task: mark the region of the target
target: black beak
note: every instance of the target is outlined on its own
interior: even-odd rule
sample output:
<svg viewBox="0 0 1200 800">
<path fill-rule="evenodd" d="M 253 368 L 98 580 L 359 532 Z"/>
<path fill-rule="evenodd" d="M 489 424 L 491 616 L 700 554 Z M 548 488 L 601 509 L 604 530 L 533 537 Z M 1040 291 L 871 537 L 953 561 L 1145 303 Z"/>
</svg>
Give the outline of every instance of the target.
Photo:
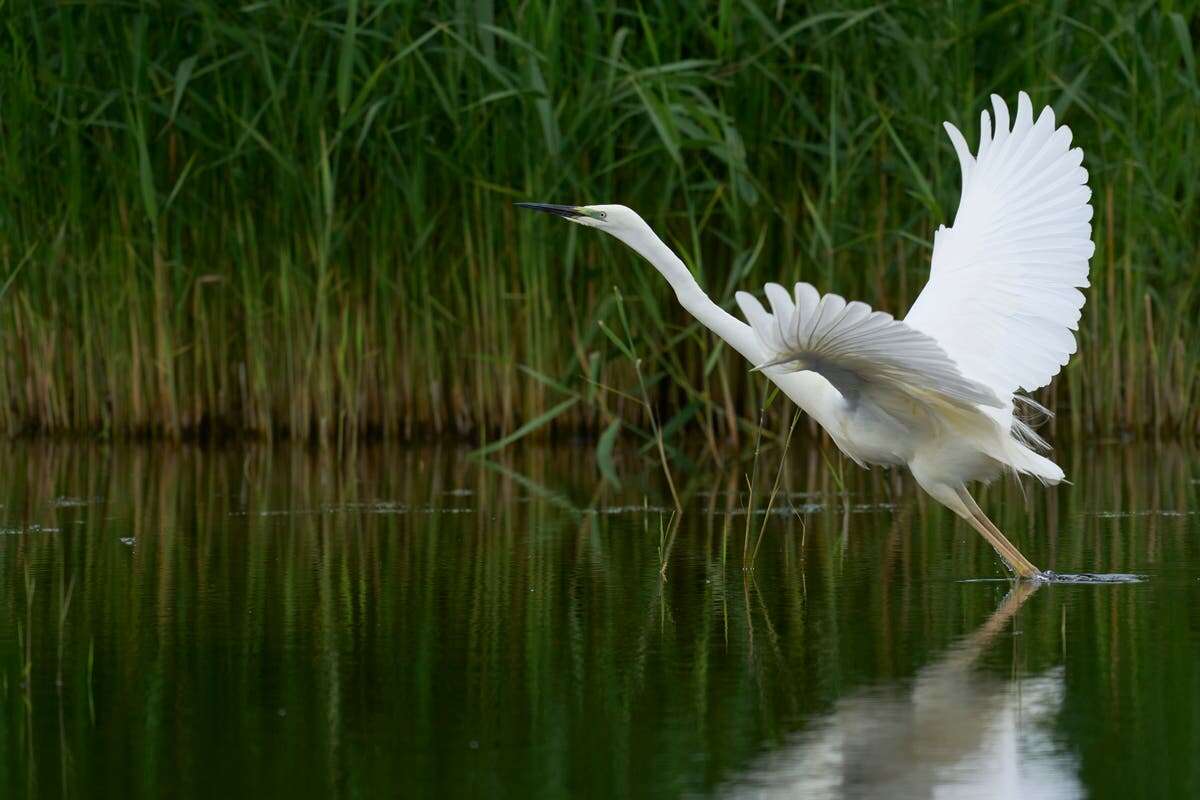
<svg viewBox="0 0 1200 800">
<path fill-rule="evenodd" d="M 585 215 L 575 207 L 571 206 L 536 203 L 515 203 L 515 206 L 519 207 L 552 214 L 566 218 L 573 218 L 580 217 Z"/>
</svg>

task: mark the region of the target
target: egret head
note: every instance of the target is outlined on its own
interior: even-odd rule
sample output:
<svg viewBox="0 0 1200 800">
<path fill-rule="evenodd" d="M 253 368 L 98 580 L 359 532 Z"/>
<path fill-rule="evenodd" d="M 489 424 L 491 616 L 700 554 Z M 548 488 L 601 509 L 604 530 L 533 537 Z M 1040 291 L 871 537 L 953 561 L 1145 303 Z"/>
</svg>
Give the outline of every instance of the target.
<svg viewBox="0 0 1200 800">
<path fill-rule="evenodd" d="M 619 238 L 624 238 L 621 234 L 627 234 L 644 227 L 646 223 L 634 212 L 625 206 L 608 204 L 604 205 L 576 206 L 533 203 L 515 203 L 519 207 L 556 215 L 578 224 L 603 230 Z"/>
<path fill-rule="evenodd" d="M 601 230 L 620 240 L 662 270 L 662 259 L 679 261 L 667 248 L 638 214 L 626 206 L 613 204 L 582 206 L 575 206 L 532 203 L 516 203 L 517 206 L 560 216 L 574 223 Z"/>
</svg>

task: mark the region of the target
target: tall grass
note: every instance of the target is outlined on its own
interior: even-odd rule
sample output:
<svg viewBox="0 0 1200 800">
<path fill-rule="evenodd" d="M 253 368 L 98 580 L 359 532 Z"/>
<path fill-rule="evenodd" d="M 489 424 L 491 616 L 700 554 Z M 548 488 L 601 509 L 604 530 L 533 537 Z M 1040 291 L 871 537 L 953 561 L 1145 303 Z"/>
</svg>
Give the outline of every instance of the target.
<svg viewBox="0 0 1200 800">
<path fill-rule="evenodd" d="M 698 430 L 714 451 L 754 420 L 762 393 L 739 360 L 685 317 L 653 270 L 603 237 L 513 211 L 512 200 L 624 202 L 642 211 L 722 303 L 739 287 L 801 279 L 902 313 L 926 278 L 931 231 L 953 217 L 959 169 L 939 122 L 955 119 L 970 136 L 990 91 L 1052 104 L 1086 150 L 1096 206 L 1093 283 L 1082 324 L 1080 354 L 1043 401 L 1064 413 L 1057 423 L 1081 434 L 1200 430 L 1200 349 L 1197 345 L 1199 82 L 1196 66 L 1197 3 L 807 5 L 725 1 L 703 10 L 647 1 L 627 10 L 614 4 L 344 2 L 224 4 L 199 0 L 165 9 L 147 2 L 10 7 L 0 57 L 0 299 L 0 430 L 180 436 L 224 431 L 318 439 L 456 434 L 491 442 L 536 420 L 561 430 L 646 429 L 645 409 L 619 393 L 637 389 L 631 367 L 597 325 L 616 320 L 612 286 L 621 286 L 666 438 Z"/>
</svg>

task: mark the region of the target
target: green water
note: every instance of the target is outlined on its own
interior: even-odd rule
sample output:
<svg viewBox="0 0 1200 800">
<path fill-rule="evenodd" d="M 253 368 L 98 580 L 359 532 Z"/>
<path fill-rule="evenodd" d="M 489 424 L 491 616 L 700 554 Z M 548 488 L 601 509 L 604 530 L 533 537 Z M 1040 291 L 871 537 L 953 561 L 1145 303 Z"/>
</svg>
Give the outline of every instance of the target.
<svg viewBox="0 0 1200 800">
<path fill-rule="evenodd" d="M 748 546 L 744 463 L 676 473 L 686 510 L 673 526 L 660 470 L 628 455 L 619 461 L 620 489 L 602 481 L 586 446 L 518 450 L 485 467 L 454 450 L 379 448 L 343 453 L 277 448 L 228 450 L 6 444 L 0 459 L 0 792 L 5 797 L 600 797 L 706 795 L 833 797 L 1188 797 L 1200 791 L 1200 457 L 1176 446 L 1107 446 L 1058 454 L 1074 484 L 1049 491 L 992 488 L 980 503 L 1037 564 L 1061 572 L 1140 573 L 1144 583 L 1052 586 L 1011 595 L 995 559 L 976 534 L 914 493 L 911 482 L 849 468 L 841 489 L 816 451 L 794 446 L 775 513 L 750 515 Z M 765 518 L 754 570 L 742 568 Z M 768 452 L 760 484 L 772 481 L 778 454 Z"/>
</svg>

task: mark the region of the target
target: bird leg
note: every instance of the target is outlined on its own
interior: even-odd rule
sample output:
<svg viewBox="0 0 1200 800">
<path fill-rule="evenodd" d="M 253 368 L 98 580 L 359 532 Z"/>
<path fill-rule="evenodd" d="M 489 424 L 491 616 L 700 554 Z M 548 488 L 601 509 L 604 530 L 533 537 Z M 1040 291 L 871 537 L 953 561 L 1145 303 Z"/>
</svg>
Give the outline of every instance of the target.
<svg viewBox="0 0 1200 800">
<path fill-rule="evenodd" d="M 1042 573 L 1014 546 L 1000 530 L 983 512 L 968 492 L 963 488 L 958 493 L 971 515 L 965 519 L 989 542 L 1011 570 L 1022 579 L 1033 579 L 1041 577 Z"/>
</svg>

